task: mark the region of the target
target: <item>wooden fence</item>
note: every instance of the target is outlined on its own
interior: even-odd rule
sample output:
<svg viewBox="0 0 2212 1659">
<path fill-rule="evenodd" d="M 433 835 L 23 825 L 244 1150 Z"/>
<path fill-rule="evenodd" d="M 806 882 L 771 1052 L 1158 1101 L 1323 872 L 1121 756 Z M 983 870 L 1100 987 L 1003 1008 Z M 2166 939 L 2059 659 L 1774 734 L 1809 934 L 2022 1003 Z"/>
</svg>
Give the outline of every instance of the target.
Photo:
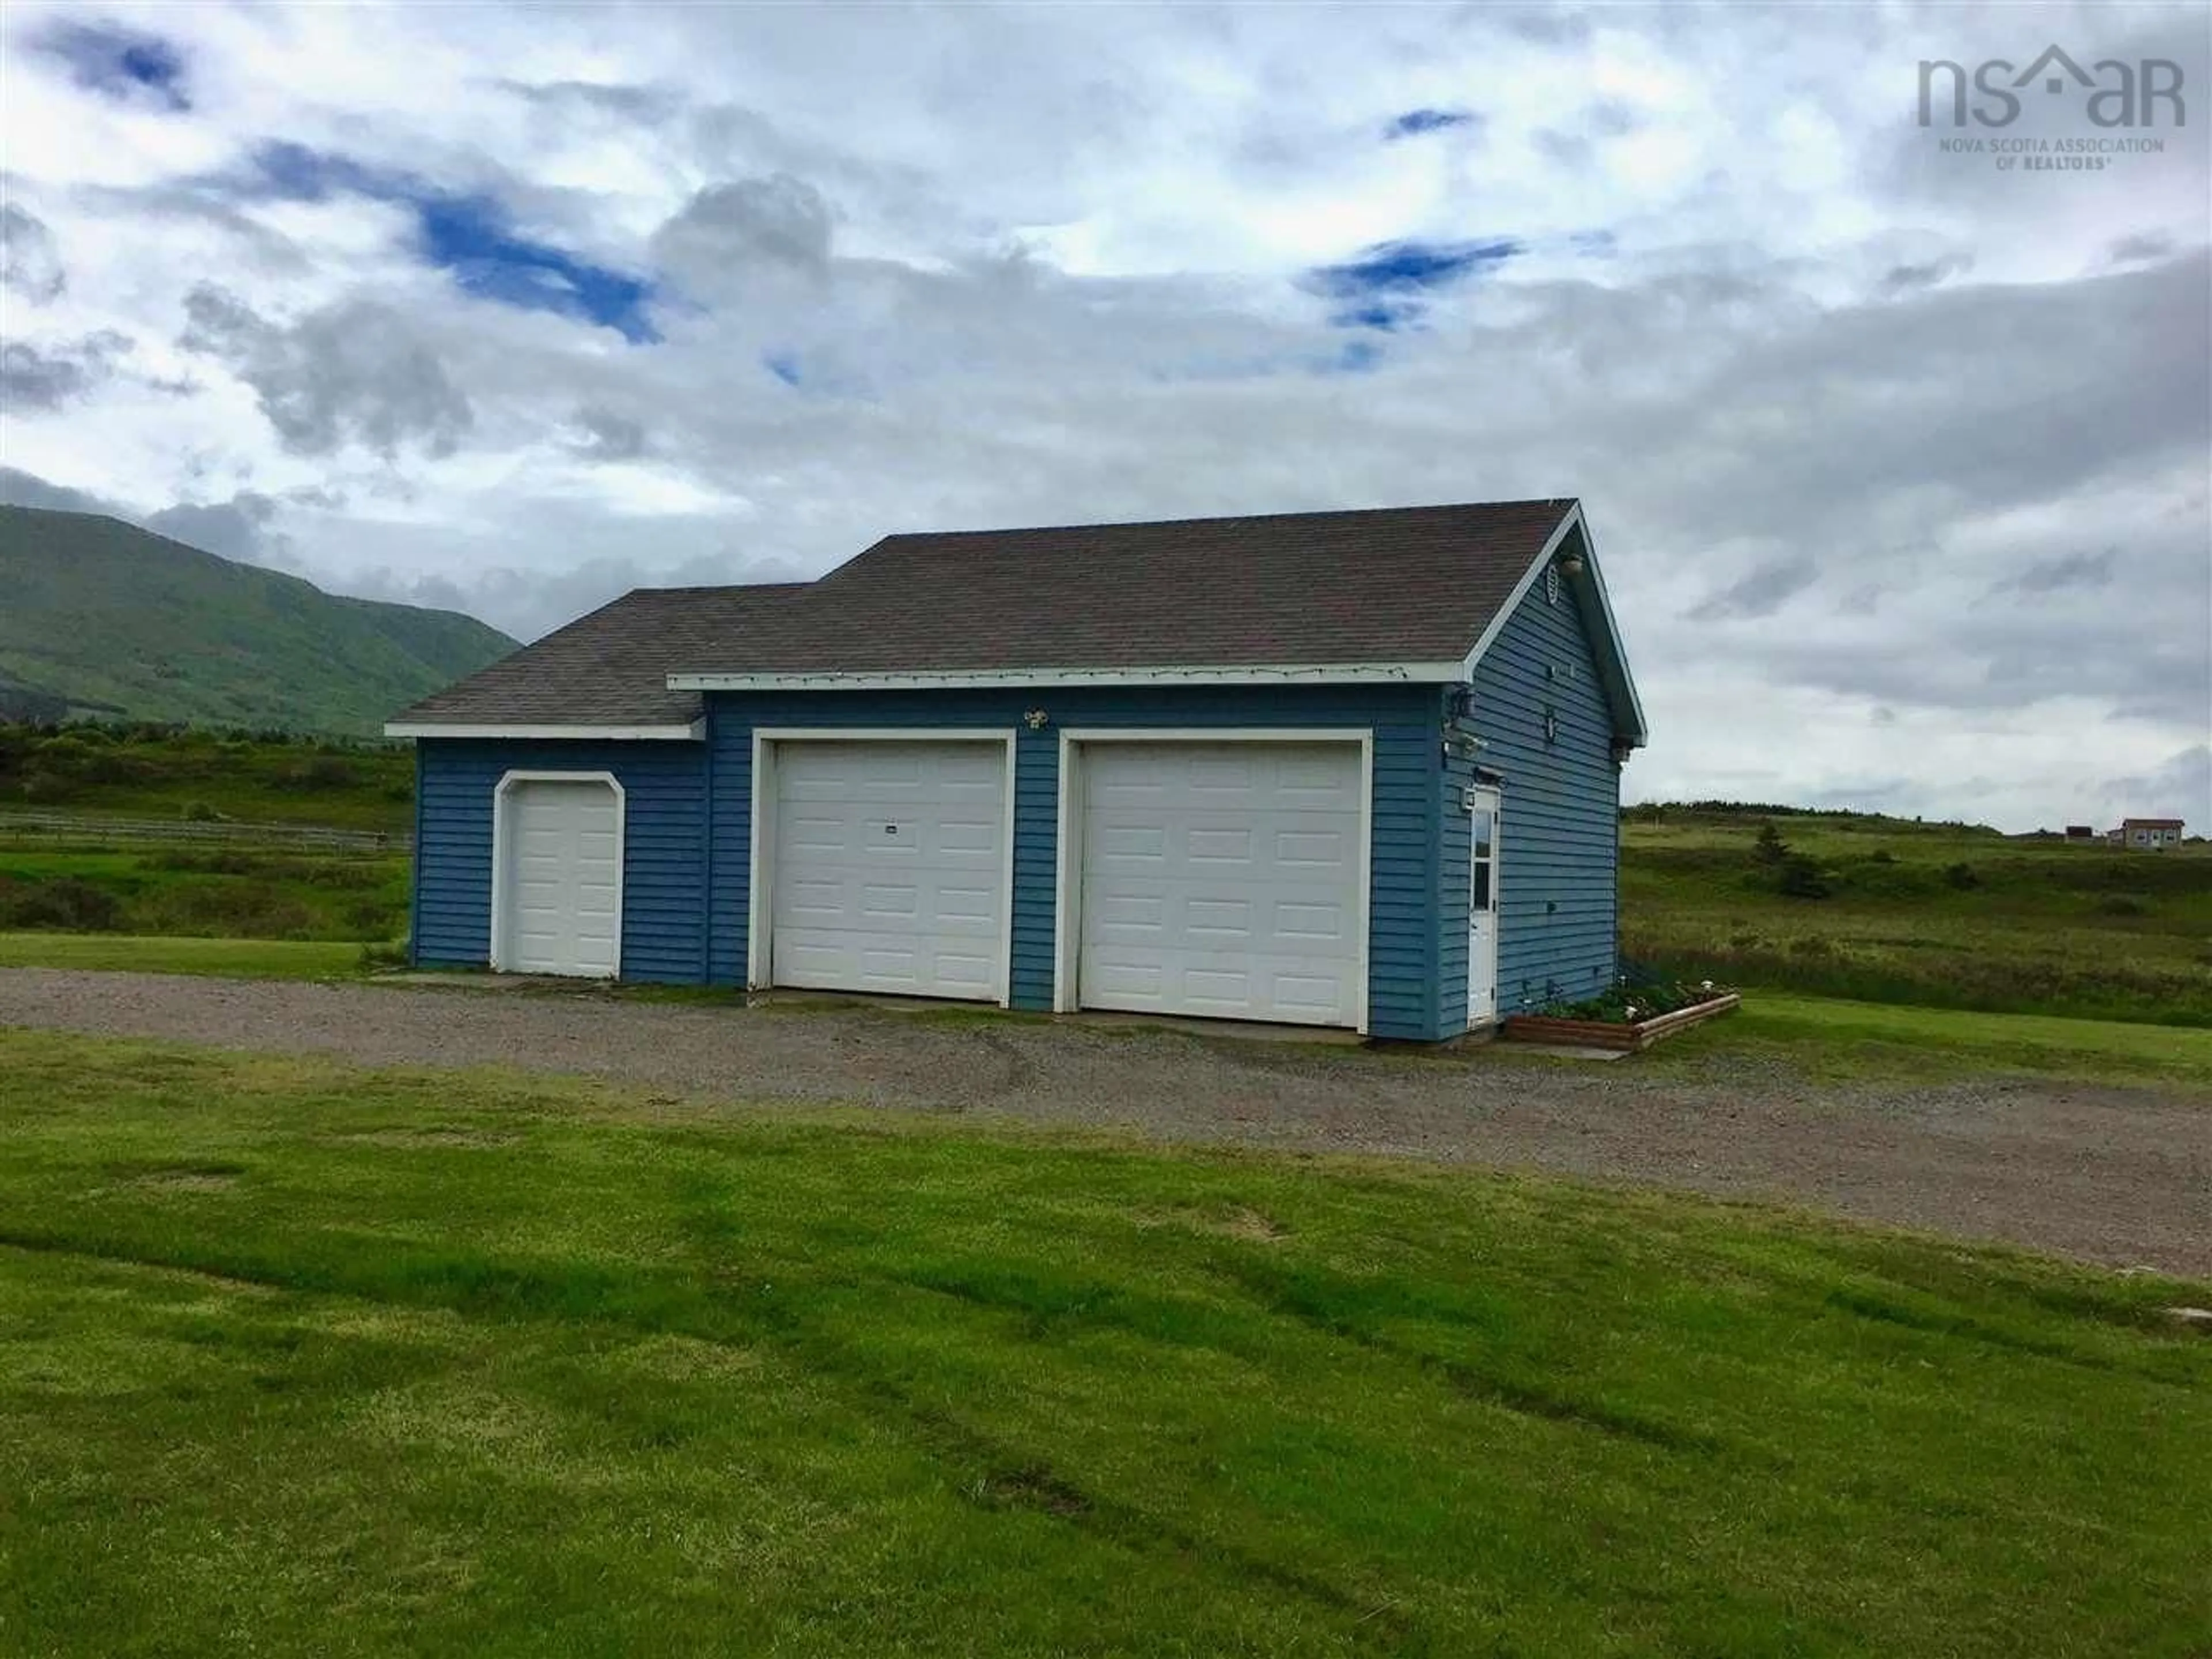
<svg viewBox="0 0 2212 1659">
<path fill-rule="evenodd" d="M 404 853 L 412 849 L 411 834 L 285 823 L 94 817 L 56 813 L 0 811 L 0 837 L 16 836 L 107 844 L 137 842 L 204 844 L 256 844 L 331 853 Z"/>
</svg>

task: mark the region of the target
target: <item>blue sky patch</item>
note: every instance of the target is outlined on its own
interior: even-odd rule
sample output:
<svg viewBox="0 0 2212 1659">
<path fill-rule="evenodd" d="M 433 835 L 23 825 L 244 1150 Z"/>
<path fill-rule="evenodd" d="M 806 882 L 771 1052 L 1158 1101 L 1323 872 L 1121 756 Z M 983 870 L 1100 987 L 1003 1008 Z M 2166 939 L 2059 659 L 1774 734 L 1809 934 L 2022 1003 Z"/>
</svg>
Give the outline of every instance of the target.
<svg viewBox="0 0 2212 1659">
<path fill-rule="evenodd" d="M 613 329 L 633 343 L 655 343 L 659 337 L 645 310 L 653 292 L 649 283 L 516 233 L 503 206 L 491 197 L 443 191 L 404 172 L 379 169 L 353 160 L 284 143 L 271 143 L 257 149 L 252 161 L 260 189 L 282 199 L 321 201 L 337 194 L 355 194 L 404 206 L 415 215 L 420 250 L 426 262 L 447 272 L 466 293 L 521 309 L 548 311 Z"/>
<path fill-rule="evenodd" d="M 799 361 L 795 353 L 785 350 L 766 353 L 762 359 L 764 367 L 786 386 L 796 387 L 800 382 L 801 374 Z"/>
<path fill-rule="evenodd" d="M 1326 297 L 1344 303 L 1328 319 L 1338 326 L 1391 332 L 1417 323 L 1425 308 L 1425 296 L 1464 280 L 1482 276 L 1524 252 L 1523 243 L 1511 238 L 1483 241 L 1431 243 L 1407 240 L 1376 245 L 1346 264 L 1316 268 L 1307 276 L 1307 286 Z"/>
<path fill-rule="evenodd" d="M 548 245 L 530 240 L 509 231 L 499 204 L 481 197 L 436 197 L 415 203 L 423 252 L 430 263 L 448 271 L 467 292 L 514 307 L 580 317 L 617 331 L 633 343 L 652 343 L 659 337 L 643 310 L 650 289 L 644 281 L 587 262 Z"/>
<path fill-rule="evenodd" d="M 1393 142 L 1457 127 L 1479 125 L 1482 118 L 1474 111 L 1461 108 L 1424 107 L 1405 112 L 1395 118 L 1384 129 L 1384 142 Z"/>
<path fill-rule="evenodd" d="M 1420 311 L 1419 304 L 1404 301 L 1376 300 L 1335 313 L 1330 317 L 1331 323 L 1340 327 L 1369 329 L 1386 332 L 1395 331 L 1417 320 Z"/>
<path fill-rule="evenodd" d="M 1522 243 L 1510 238 L 1477 242 L 1427 243 L 1408 240 L 1382 244 L 1365 250 L 1358 258 L 1345 264 L 1316 268 L 1311 275 L 1315 286 L 1328 297 L 1361 301 L 1375 295 L 1415 295 L 1443 288 L 1468 276 L 1479 276 L 1522 252 Z"/>
<path fill-rule="evenodd" d="M 118 25 L 58 21 L 31 38 L 32 47 L 66 65 L 76 85 L 118 101 L 151 99 L 173 112 L 189 110 L 191 104 L 184 87 L 185 61 L 181 49 L 161 36 Z"/>
</svg>

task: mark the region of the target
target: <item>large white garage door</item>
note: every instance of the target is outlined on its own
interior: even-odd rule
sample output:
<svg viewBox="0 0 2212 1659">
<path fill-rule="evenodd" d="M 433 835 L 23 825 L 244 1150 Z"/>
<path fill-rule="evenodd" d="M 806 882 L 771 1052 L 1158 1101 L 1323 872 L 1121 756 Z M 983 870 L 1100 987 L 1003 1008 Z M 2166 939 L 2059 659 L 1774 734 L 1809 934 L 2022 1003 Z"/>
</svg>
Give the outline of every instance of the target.
<svg viewBox="0 0 2212 1659">
<path fill-rule="evenodd" d="M 1146 743 L 1114 742 L 1084 744 L 1079 997 L 1084 1006 L 1357 1027 L 1364 1007 L 1360 902 L 1361 750 L 1356 743 Z"/>
<path fill-rule="evenodd" d="M 603 779 L 517 779 L 505 784 L 500 807 L 504 870 L 496 966 L 507 972 L 612 977 L 619 967 L 621 839 L 620 811 L 616 788 Z"/>
<path fill-rule="evenodd" d="M 1006 744 L 995 738 L 988 741 L 807 741 L 775 744 L 771 981 L 775 985 L 994 1000 L 1002 997 L 1006 907 Z"/>
</svg>

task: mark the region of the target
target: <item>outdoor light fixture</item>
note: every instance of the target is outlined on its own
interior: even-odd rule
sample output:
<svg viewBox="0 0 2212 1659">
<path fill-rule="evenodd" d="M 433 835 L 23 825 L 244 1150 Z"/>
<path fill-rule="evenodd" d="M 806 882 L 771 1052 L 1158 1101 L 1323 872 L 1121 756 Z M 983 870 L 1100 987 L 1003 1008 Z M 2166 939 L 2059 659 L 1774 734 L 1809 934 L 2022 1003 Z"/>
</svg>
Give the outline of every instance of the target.
<svg viewBox="0 0 2212 1659">
<path fill-rule="evenodd" d="M 1042 731 L 1049 722 L 1049 713 L 1042 708 L 1036 708 L 1027 710 L 1024 718 L 1027 728 L 1033 732 Z"/>
<path fill-rule="evenodd" d="M 1579 554 L 1570 553 L 1563 556 L 1559 562 L 1559 567 L 1564 574 L 1569 577 L 1579 577 L 1584 570 L 1584 561 Z"/>
</svg>

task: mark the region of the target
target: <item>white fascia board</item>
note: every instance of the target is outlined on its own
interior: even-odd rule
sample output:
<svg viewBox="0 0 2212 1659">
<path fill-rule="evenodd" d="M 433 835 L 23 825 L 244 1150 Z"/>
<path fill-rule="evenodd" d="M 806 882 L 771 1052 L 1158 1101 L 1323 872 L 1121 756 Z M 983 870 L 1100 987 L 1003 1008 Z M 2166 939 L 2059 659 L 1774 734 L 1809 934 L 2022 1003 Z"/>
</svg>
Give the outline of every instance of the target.
<svg viewBox="0 0 2212 1659">
<path fill-rule="evenodd" d="M 667 678 L 668 690 L 696 691 L 965 690 L 1019 686 L 1093 685 L 1139 686 L 1169 684 L 1242 684 L 1451 682 L 1463 677 L 1460 661 L 1328 665 L 1163 665 L 1112 669 L 1046 667 L 934 672 L 673 673 Z"/>
<path fill-rule="evenodd" d="M 388 721 L 382 729 L 385 737 L 396 738 L 451 738 L 632 741 L 687 741 L 702 738 L 706 731 L 704 717 L 684 724 L 625 725 L 603 724 L 524 724 Z"/>
<path fill-rule="evenodd" d="M 1599 604 L 1621 683 L 1626 690 L 1632 720 L 1635 741 L 1640 746 L 1648 735 L 1649 728 L 1627 657 L 1625 645 L 1595 552 L 1594 543 L 1585 525 L 1583 541 L 1589 552 L 1587 575 Z"/>
<path fill-rule="evenodd" d="M 1614 661 L 1627 695 L 1634 744 L 1642 746 L 1649 729 L 1621 641 L 1618 624 L 1578 501 L 1553 532 L 1454 675 L 1455 680 L 1472 681 L 1476 668 L 1571 534 L 1580 529 L 1586 554 L 1584 575 L 1597 599 L 1606 635 L 1605 646 Z"/>
<path fill-rule="evenodd" d="M 1454 677 L 1458 680 L 1471 680 L 1475 668 L 1556 555 L 1562 544 L 1583 520 L 1578 501 L 1556 527 L 1487 625 Z"/>
</svg>

